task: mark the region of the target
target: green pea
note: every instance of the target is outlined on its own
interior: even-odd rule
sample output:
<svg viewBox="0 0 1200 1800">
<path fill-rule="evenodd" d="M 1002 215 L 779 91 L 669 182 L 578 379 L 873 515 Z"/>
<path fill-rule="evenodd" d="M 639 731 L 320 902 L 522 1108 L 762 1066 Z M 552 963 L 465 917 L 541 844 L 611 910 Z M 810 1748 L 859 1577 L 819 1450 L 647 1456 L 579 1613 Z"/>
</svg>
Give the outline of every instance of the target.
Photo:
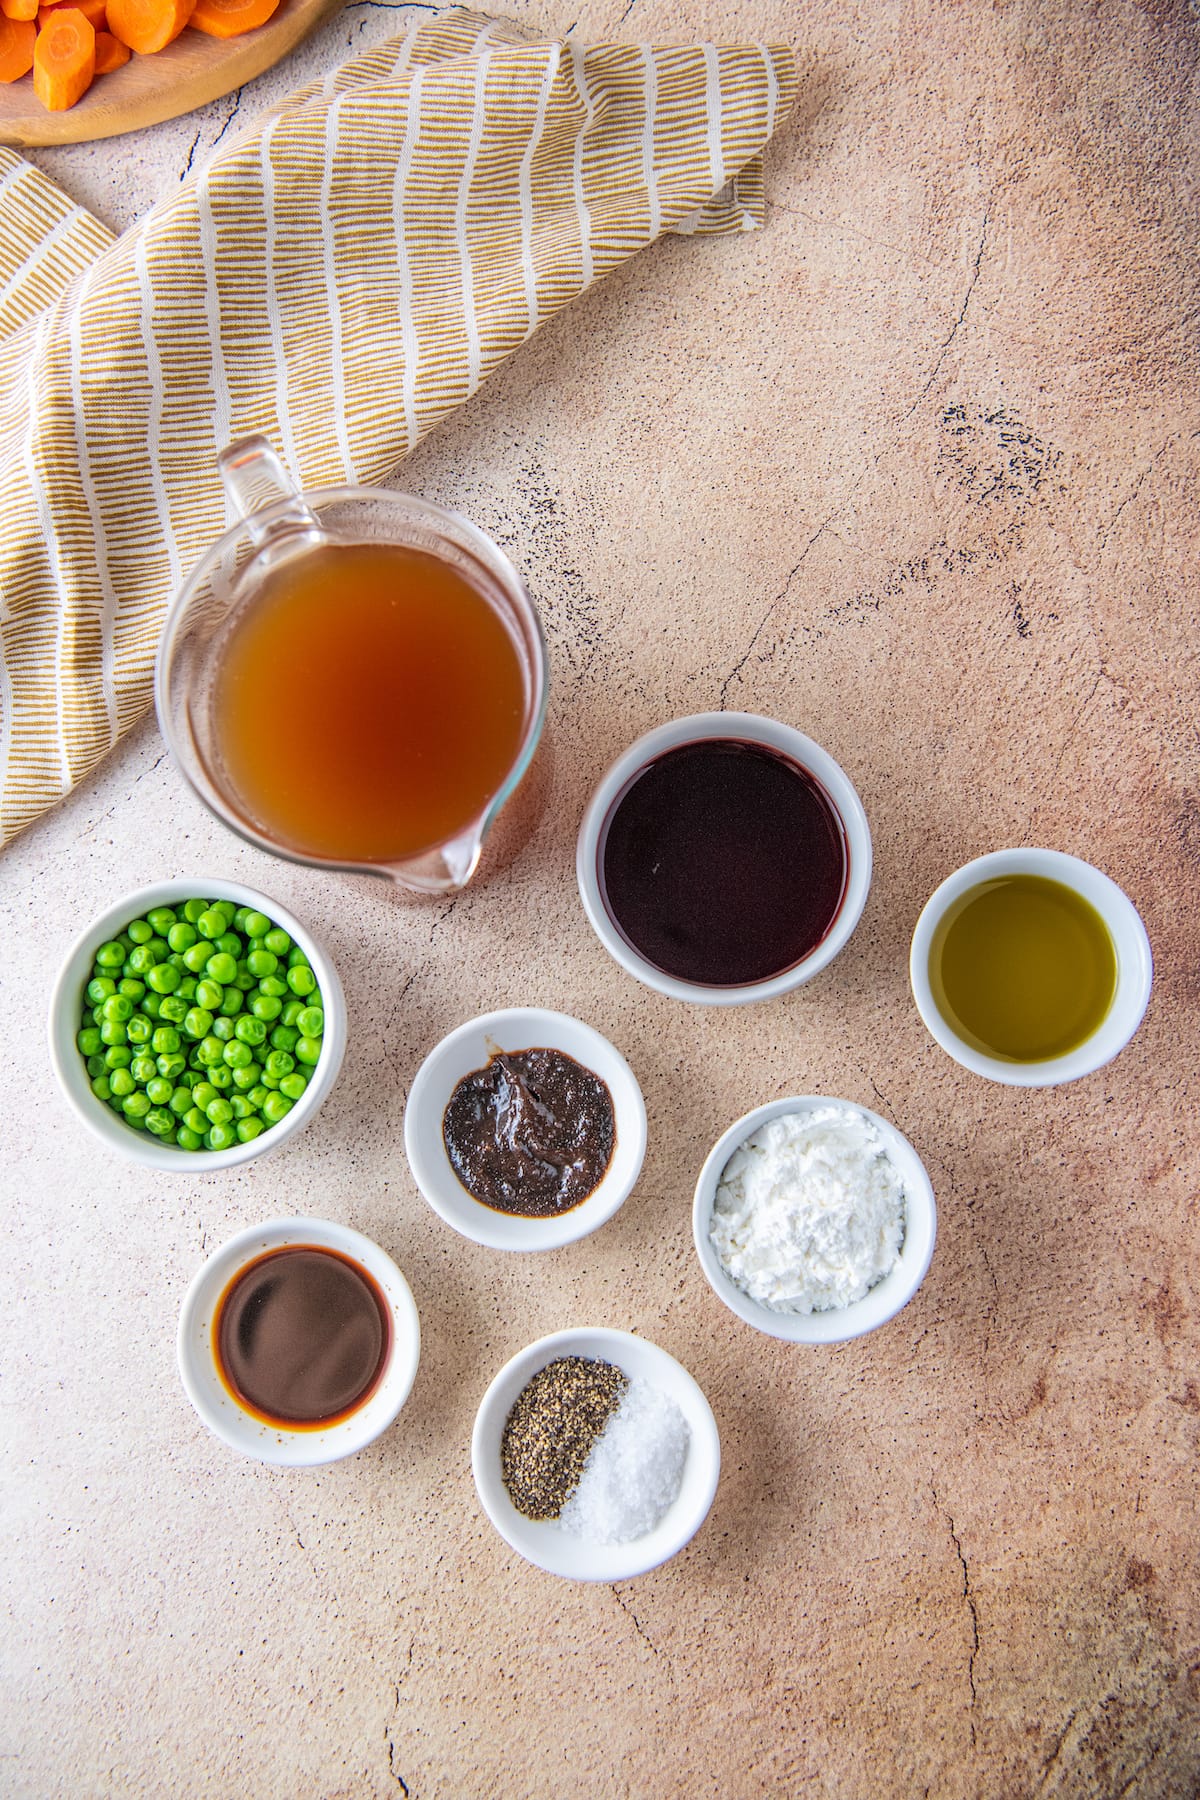
<svg viewBox="0 0 1200 1800">
<path fill-rule="evenodd" d="M 176 1116 L 181 1118 L 191 1109 L 192 1103 L 191 1091 L 185 1087 L 181 1086 L 175 1088 L 171 1095 L 169 1103 L 171 1110 Z"/>
<path fill-rule="evenodd" d="M 221 1015 L 214 1019 L 211 1035 L 223 1044 L 228 1042 L 234 1037 L 234 1022 L 229 1016 Z"/>
<path fill-rule="evenodd" d="M 296 1023 L 303 1037 L 318 1038 L 322 1035 L 324 1026 L 324 1012 L 319 1006 L 310 1006 L 302 1011 Z"/>
<path fill-rule="evenodd" d="M 203 1068 L 207 1068 L 222 1058 L 223 1047 L 219 1039 L 211 1036 L 205 1036 L 195 1047 L 192 1053 L 192 1061 Z"/>
<path fill-rule="evenodd" d="M 201 937 L 214 941 L 225 932 L 227 922 L 224 913 L 216 907 L 209 907 L 194 921 Z"/>
<path fill-rule="evenodd" d="M 116 940 L 110 940 L 101 945 L 96 953 L 95 962 L 98 967 L 108 970 L 122 967 L 125 961 L 126 952 L 124 946 Z"/>
<path fill-rule="evenodd" d="M 258 911 L 251 911 L 245 920 L 244 929 L 247 936 L 254 939 L 264 938 L 272 928 L 271 921 L 262 913 Z"/>
<path fill-rule="evenodd" d="M 101 1034 L 101 1030 L 93 1026 L 85 1028 L 78 1033 L 76 1041 L 78 1049 L 84 1057 L 89 1058 L 99 1053 L 103 1040 Z"/>
<path fill-rule="evenodd" d="M 127 1022 L 133 1015 L 135 1008 L 133 1001 L 125 995 L 115 993 L 103 1002 L 102 1011 L 103 1018 L 115 1022 Z"/>
<path fill-rule="evenodd" d="M 295 995 L 305 997 L 311 995 L 317 987 L 316 979 L 310 967 L 302 964 L 289 968 L 286 979 L 288 986 Z"/>
<path fill-rule="evenodd" d="M 261 1084 L 266 1090 L 274 1092 L 278 1090 L 281 1077 L 271 1075 L 264 1069 L 261 1078 Z"/>
<path fill-rule="evenodd" d="M 151 1109 L 151 1103 L 143 1091 L 137 1089 L 127 1095 L 123 1100 L 122 1109 L 127 1117 L 144 1119 Z"/>
<path fill-rule="evenodd" d="M 185 1125 L 181 1125 L 177 1130 L 175 1136 L 176 1143 L 182 1148 L 189 1151 L 197 1151 L 203 1147 L 203 1136 Z"/>
<path fill-rule="evenodd" d="M 139 1055 L 133 1058 L 130 1065 L 130 1072 L 136 1082 L 140 1085 L 144 1085 L 157 1076 L 157 1064 L 153 1056 Z"/>
<path fill-rule="evenodd" d="M 262 941 L 266 949 L 280 957 L 288 953 L 292 947 L 292 941 L 289 934 L 282 927 L 274 926 L 265 936 Z"/>
<path fill-rule="evenodd" d="M 243 1093 L 234 1093 L 229 1102 L 234 1120 L 240 1120 L 254 1115 L 254 1110 Z"/>
<path fill-rule="evenodd" d="M 241 1014 L 245 998 L 235 985 L 226 988 L 221 1006 L 221 1012 L 228 1019 L 233 1020 Z"/>
<path fill-rule="evenodd" d="M 99 1027 L 100 1036 L 103 1043 L 108 1046 L 117 1045 L 125 1045 L 128 1041 L 128 1034 L 126 1025 L 122 1022 L 106 1020 Z"/>
<path fill-rule="evenodd" d="M 259 978 L 259 991 L 263 994 L 278 998 L 282 1000 L 290 995 L 285 980 L 276 975 L 269 975 Z"/>
<path fill-rule="evenodd" d="M 288 1075 L 295 1069 L 295 1062 L 293 1056 L 285 1050 L 274 1050 L 267 1056 L 264 1067 L 268 1075 L 278 1078 Z"/>
<path fill-rule="evenodd" d="M 214 1014 L 219 1008 L 223 997 L 223 987 L 206 977 L 198 982 L 195 997 L 195 1005 Z"/>
<path fill-rule="evenodd" d="M 247 1067 L 254 1061 L 253 1052 L 250 1046 L 235 1037 L 224 1044 L 223 1059 L 227 1066 L 234 1070 Z"/>
<path fill-rule="evenodd" d="M 280 1081 L 280 1093 L 292 1101 L 296 1101 L 300 1099 L 306 1090 L 308 1083 L 304 1075 L 297 1071 L 286 1075 Z"/>
<path fill-rule="evenodd" d="M 159 1016 L 174 1025 L 178 1025 L 185 1019 L 188 1008 L 188 1002 L 179 994 L 171 994 L 161 1001 Z"/>
<path fill-rule="evenodd" d="M 232 1084 L 232 1072 L 222 1061 L 213 1065 L 206 1071 L 210 1084 L 215 1086 L 219 1091 L 226 1091 Z"/>
<path fill-rule="evenodd" d="M 168 962 L 162 962 L 154 967 L 148 972 L 147 979 L 148 986 L 157 994 L 163 996 L 170 995 L 179 987 L 182 977 L 179 968 Z"/>
<path fill-rule="evenodd" d="M 211 1124 L 226 1124 L 233 1116 L 233 1109 L 229 1102 L 219 1095 L 204 1108 L 208 1119 Z"/>
<path fill-rule="evenodd" d="M 141 1000 L 141 1009 L 147 1017 L 157 1021 L 161 1012 L 161 998 L 157 993 L 149 992 Z"/>
<path fill-rule="evenodd" d="M 107 1075 L 107 1065 L 101 1053 L 90 1054 L 86 1059 L 86 1066 L 89 1078 L 94 1079 Z"/>
<path fill-rule="evenodd" d="M 267 1037 L 267 1026 L 260 1020 L 248 1014 L 242 1014 L 235 1023 L 235 1036 L 241 1041 L 253 1047 L 261 1045 Z"/>
<path fill-rule="evenodd" d="M 237 1141 L 236 1130 L 232 1123 L 212 1125 L 205 1136 L 205 1143 L 207 1148 L 214 1151 L 224 1150 L 233 1146 Z"/>
<path fill-rule="evenodd" d="M 238 902 L 228 898 L 222 898 L 212 902 L 214 909 L 221 911 L 225 916 L 228 922 L 232 922 L 238 909 Z"/>
<path fill-rule="evenodd" d="M 178 1076 L 179 1085 L 191 1089 L 200 1083 L 203 1078 L 201 1072 L 192 1068 L 186 1067 Z"/>
<path fill-rule="evenodd" d="M 306 1036 L 302 1036 L 297 1042 L 294 1051 L 295 1058 L 299 1062 L 315 1066 L 319 1058 L 321 1050 L 321 1040 Z"/>
<path fill-rule="evenodd" d="M 174 1090 L 172 1082 L 156 1074 L 153 1078 L 147 1080 L 146 1089 L 148 1096 L 156 1107 L 167 1105 Z"/>
<path fill-rule="evenodd" d="M 128 1022 L 126 1028 L 129 1042 L 137 1044 L 148 1043 L 152 1035 L 154 1027 L 152 1020 L 143 1013 L 134 1013 Z"/>
<path fill-rule="evenodd" d="M 91 1090 L 99 1100 L 108 1101 L 112 1096 L 111 1080 L 104 1076 L 98 1076 L 91 1081 Z"/>
<path fill-rule="evenodd" d="M 288 999 L 284 1005 L 281 1016 L 281 1023 L 288 1027 L 294 1027 L 301 1013 L 305 1008 L 305 1001 L 300 998 Z"/>
<path fill-rule="evenodd" d="M 262 1115 L 269 1123 L 274 1124 L 280 1122 L 292 1108 L 293 1102 L 281 1093 L 269 1093 L 262 1107 Z"/>
<path fill-rule="evenodd" d="M 249 917 L 252 909 L 243 905 L 236 909 L 232 922 L 233 928 L 240 932 L 245 933 L 246 921 Z"/>
<path fill-rule="evenodd" d="M 168 906 L 161 906 L 149 910 L 146 917 L 156 935 L 165 937 L 171 926 L 176 923 L 177 915 L 174 909 Z"/>
<path fill-rule="evenodd" d="M 88 1000 L 95 1004 L 101 1004 L 116 992 L 116 983 L 109 977 L 92 977 L 87 986 L 86 992 Z"/>
<path fill-rule="evenodd" d="M 155 935 L 153 926 L 145 919 L 140 918 L 133 921 L 125 928 L 126 934 L 134 946 L 138 946 L 147 942 Z"/>
<path fill-rule="evenodd" d="M 107 1048 L 104 1054 L 104 1059 L 107 1067 L 111 1069 L 128 1067 L 132 1060 L 132 1052 L 127 1045 L 112 1045 Z"/>
<path fill-rule="evenodd" d="M 197 935 L 194 925 L 183 919 L 171 926 L 167 933 L 167 941 L 171 950 L 177 953 L 182 953 L 197 942 Z"/>
<path fill-rule="evenodd" d="M 271 951 L 264 948 L 253 948 L 246 957 L 247 968 L 258 978 L 273 976 L 278 966 L 278 957 Z"/>
<path fill-rule="evenodd" d="M 261 1075 L 260 1065 L 253 1061 L 243 1066 L 234 1066 L 232 1070 L 234 1087 L 247 1092 L 259 1083 Z"/>
<path fill-rule="evenodd" d="M 208 1033 L 212 1024 L 212 1014 L 205 1009 L 196 1006 L 189 1009 L 183 1021 L 183 1029 L 186 1035 L 197 1040 L 203 1039 Z"/>
<path fill-rule="evenodd" d="M 198 983 L 194 975 L 189 974 L 183 978 L 177 991 L 177 995 L 185 1004 L 185 1010 L 194 1001 L 195 991 Z"/>
<path fill-rule="evenodd" d="M 158 1054 L 179 1050 L 182 1041 L 179 1033 L 172 1025 L 160 1026 L 154 1030 L 151 1041 L 151 1047 Z"/>
<path fill-rule="evenodd" d="M 238 965 L 235 957 L 223 951 L 217 951 L 211 958 L 207 967 L 206 974 L 210 980 L 226 985 L 234 981 L 237 974 Z"/>
<path fill-rule="evenodd" d="M 270 1041 L 274 1049 L 285 1051 L 292 1051 L 301 1034 L 293 1027 L 281 1024 L 274 1027 L 270 1035 Z"/>
<path fill-rule="evenodd" d="M 300 946 L 296 944 L 288 954 L 289 967 L 308 966 L 308 958 Z"/>
<path fill-rule="evenodd" d="M 193 1105 L 183 1117 L 183 1122 L 186 1127 L 202 1136 L 208 1130 L 208 1121 L 205 1114 L 198 1105 Z"/>
<path fill-rule="evenodd" d="M 215 943 L 217 953 L 230 956 L 236 962 L 243 954 L 244 947 L 241 939 L 234 933 L 226 931 Z"/>
<path fill-rule="evenodd" d="M 176 1121 L 170 1112 L 161 1107 L 154 1107 L 146 1115 L 145 1122 L 147 1129 L 155 1136 L 161 1138 L 173 1137 L 176 1130 Z"/>
<path fill-rule="evenodd" d="M 152 943 L 143 943 L 136 946 L 130 955 L 127 965 L 132 974 L 140 977 L 148 973 L 160 959 L 155 955 Z"/>
<path fill-rule="evenodd" d="M 245 963 L 239 963 L 234 985 L 243 994 L 257 988 L 257 978 L 251 974 Z"/>
<path fill-rule="evenodd" d="M 211 945 L 203 940 L 199 940 L 183 952 L 183 962 L 187 970 L 194 975 L 199 975 L 204 972 L 211 958 L 212 952 Z"/>
<path fill-rule="evenodd" d="M 193 1103 L 203 1109 L 210 1100 L 216 1097 L 217 1091 L 211 1084 L 205 1075 L 192 1087 Z"/>
<path fill-rule="evenodd" d="M 178 1081 L 184 1073 L 186 1068 L 186 1062 L 184 1056 L 178 1052 L 173 1053 L 162 1053 L 157 1058 L 156 1065 L 158 1073 L 161 1077 L 170 1081 Z"/>
<path fill-rule="evenodd" d="M 127 976 L 120 981 L 118 988 L 118 992 L 136 1002 L 142 999 L 146 991 L 145 985 L 139 978 Z"/>
<path fill-rule="evenodd" d="M 183 909 L 184 920 L 195 925 L 206 910 L 208 903 L 201 899 L 192 898 L 185 902 Z"/>
<path fill-rule="evenodd" d="M 253 1115 L 239 1121 L 236 1128 L 237 1136 L 243 1143 L 251 1141 L 263 1132 L 264 1126 L 261 1119 Z"/>
<path fill-rule="evenodd" d="M 260 1111 L 269 1091 L 262 1083 L 248 1090 L 247 1097 L 255 1108 Z"/>
<path fill-rule="evenodd" d="M 250 1012 L 257 1018 L 266 1022 L 272 1022 L 278 1018 L 282 1010 L 282 1003 L 278 997 L 258 992 L 250 1001 Z"/>
</svg>

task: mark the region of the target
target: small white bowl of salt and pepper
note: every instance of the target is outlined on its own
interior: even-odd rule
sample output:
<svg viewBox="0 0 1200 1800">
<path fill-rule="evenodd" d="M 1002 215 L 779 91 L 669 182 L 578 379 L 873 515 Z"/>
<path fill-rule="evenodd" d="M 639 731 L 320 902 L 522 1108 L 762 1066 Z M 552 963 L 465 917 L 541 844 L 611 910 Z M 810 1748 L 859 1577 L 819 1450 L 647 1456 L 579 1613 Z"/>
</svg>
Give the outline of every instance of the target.
<svg viewBox="0 0 1200 1800">
<path fill-rule="evenodd" d="M 628 1332 L 596 1327 L 561 1331 L 527 1346 L 498 1371 L 479 1407 L 472 1439 L 472 1468 L 481 1503 L 500 1536 L 532 1564 L 568 1579 L 612 1583 L 644 1574 L 678 1553 L 699 1531 L 715 1498 L 720 1466 L 719 1436 L 712 1410 L 694 1378 L 665 1350 Z M 581 1451 L 572 1466 L 571 1439 Z"/>
<path fill-rule="evenodd" d="M 742 1116 L 722 1135 L 706 1160 L 695 1189 L 692 1230 L 699 1262 L 714 1292 L 740 1319 L 766 1334 L 792 1342 L 833 1343 L 859 1337 L 888 1322 L 914 1297 L 930 1265 L 936 1236 L 936 1211 L 932 1185 L 919 1155 L 893 1124 L 865 1107 L 820 1095 L 775 1100 Z"/>
</svg>

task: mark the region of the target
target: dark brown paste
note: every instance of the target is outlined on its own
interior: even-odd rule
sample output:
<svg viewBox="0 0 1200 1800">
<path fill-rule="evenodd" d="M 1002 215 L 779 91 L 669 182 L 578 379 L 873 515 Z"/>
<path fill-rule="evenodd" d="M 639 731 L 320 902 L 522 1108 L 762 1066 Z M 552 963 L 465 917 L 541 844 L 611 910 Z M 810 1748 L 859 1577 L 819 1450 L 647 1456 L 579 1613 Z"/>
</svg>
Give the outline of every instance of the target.
<svg viewBox="0 0 1200 1800">
<path fill-rule="evenodd" d="M 496 1210 L 528 1217 L 554 1217 L 581 1203 L 597 1188 L 607 1171 L 615 1142 L 614 1108 L 608 1086 L 592 1072 L 559 1050 L 535 1048 L 517 1052 L 497 1052 L 484 1067 L 464 1077 L 455 1088 L 443 1116 L 443 1137 L 449 1159 L 459 1180 L 473 1197 Z"/>
</svg>

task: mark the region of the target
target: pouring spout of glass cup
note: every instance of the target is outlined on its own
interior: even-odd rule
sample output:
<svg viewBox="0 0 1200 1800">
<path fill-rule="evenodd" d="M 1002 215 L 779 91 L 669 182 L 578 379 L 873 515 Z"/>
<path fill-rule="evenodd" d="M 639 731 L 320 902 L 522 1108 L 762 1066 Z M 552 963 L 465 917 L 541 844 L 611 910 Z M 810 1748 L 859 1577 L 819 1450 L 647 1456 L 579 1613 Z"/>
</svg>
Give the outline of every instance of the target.
<svg viewBox="0 0 1200 1800">
<path fill-rule="evenodd" d="M 216 457 L 220 477 L 236 519 L 192 571 L 168 613 L 156 666 L 155 696 L 161 729 L 182 773 L 207 807 L 247 842 L 293 862 L 324 869 L 385 876 L 405 890 L 432 895 L 458 892 L 475 876 L 489 831 L 531 764 L 543 727 L 546 704 L 546 652 L 539 618 L 509 558 L 466 518 L 434 503 L 388 490 L 346 486 L 302 492 L 271 444 L 260 435 L 233 442 Z M 328 858 L 273 839 L 238 805 L 225 774 L 211 700 L 226 626 L 261 576 L 304 554 L 328 545 L 373 542 L 413 545 L 452 563 L 493 601 L 520 653 L 528 689 L 525 730 L 513 767 L 481 813 L 442 843 L 392 861 Z"/>
</svg>

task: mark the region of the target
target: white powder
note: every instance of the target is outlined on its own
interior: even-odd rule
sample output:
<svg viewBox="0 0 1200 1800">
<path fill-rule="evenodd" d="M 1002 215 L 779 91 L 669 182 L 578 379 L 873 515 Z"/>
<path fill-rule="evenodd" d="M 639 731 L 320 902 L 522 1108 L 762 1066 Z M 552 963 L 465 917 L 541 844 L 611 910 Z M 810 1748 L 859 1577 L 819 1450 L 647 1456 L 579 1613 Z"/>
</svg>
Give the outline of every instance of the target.
<svg viewBox="0 0 1200 1800">
<path fill-rule="evenodd" d="M 573 1534 L 599 1544 L 623 1543 L 643 1536 L 657 1525 L 679 1493 L 689 1440 L 688 1425 L 675 1401 L 643 1379 L 633 1378 L 593 1446 L 578 1485 L 560 1512 L 557 1523 Z"/>
<path fill-rule="evenodd" d="M 779 1115 L 757 1130 L 733 1153 L 718 1182 L 709 1236 L 724 1269 L 736 1286 L 759 1303 L 779 1312 L 810 1313 L 844 1307 L 862 1298 L 892 1270 L 905 1236 L 905 1198 L 902 1179 L 875 1124 L 857 1108 L 829 1103 L 806 1112 Z"/>
</svg>

